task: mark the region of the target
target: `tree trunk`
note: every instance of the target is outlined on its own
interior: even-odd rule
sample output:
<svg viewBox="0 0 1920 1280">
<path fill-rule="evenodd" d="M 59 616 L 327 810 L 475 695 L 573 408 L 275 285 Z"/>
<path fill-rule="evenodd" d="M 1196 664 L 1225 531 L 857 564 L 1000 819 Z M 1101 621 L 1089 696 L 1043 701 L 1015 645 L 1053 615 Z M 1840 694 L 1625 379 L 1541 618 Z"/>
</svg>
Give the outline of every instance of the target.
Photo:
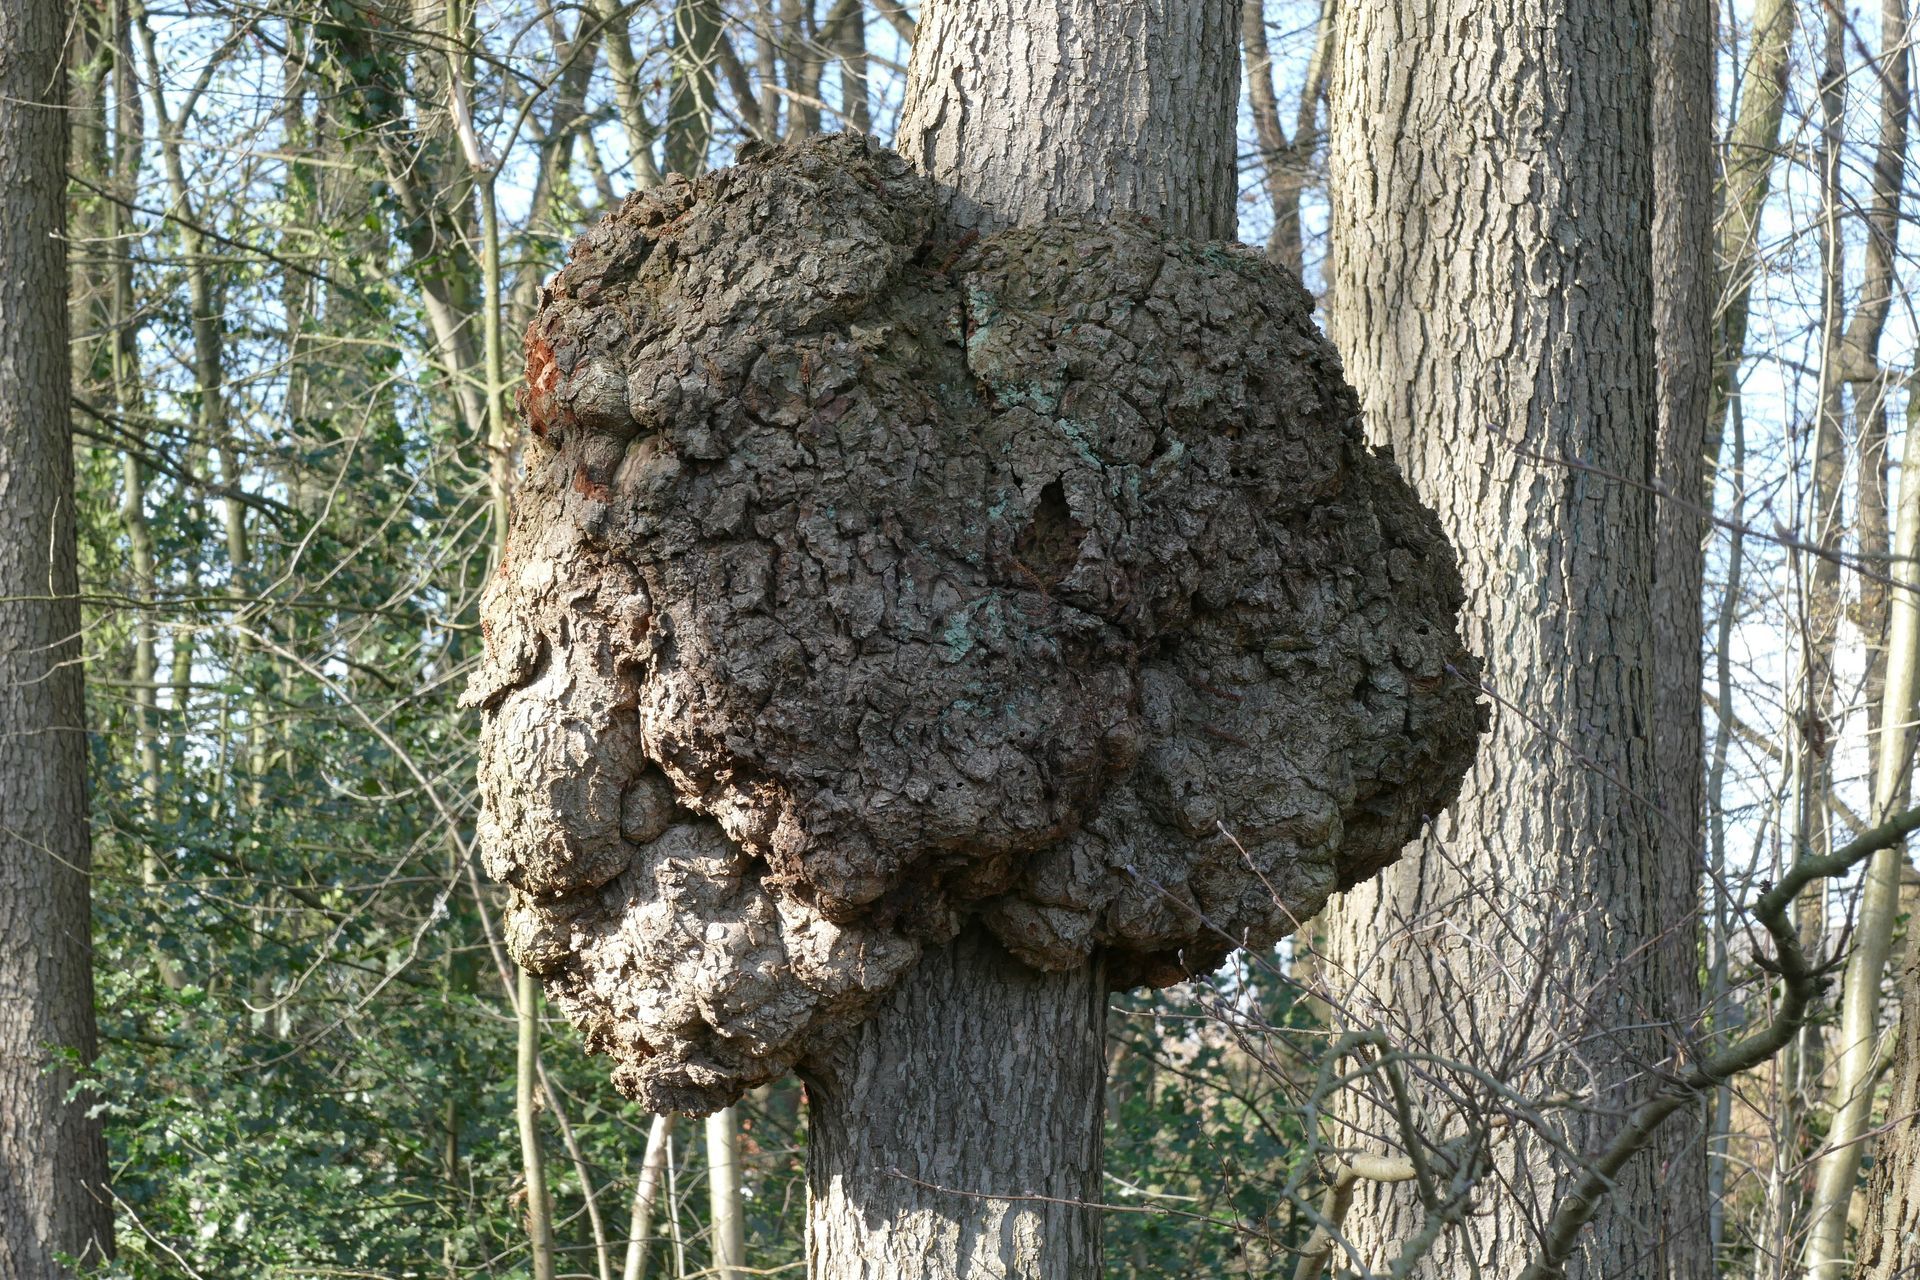
<svg viewBox="0 0 1920 1280">
<path fill-rule="evenodd" d="M 1910 941 L 1902 986 L 1899 1043 L 1890 1077 L 1889 1126 L 1876 1142 L 1875 1167 L 1866 1198 L 1867 1215 L 1859 1238 L 1856 1280 L 1909 1280 L 1920 1272 L 1920 947 Z"/>
<path fill-rule="evenodd" d="M 627 1247 L 622 1280 L 645 1280 L 651 1240 L 653 1214 L 660 1196 L 666 1169 L 668 1143 L 676 1118 L 671 1112 L 655 1116 L 650 1127 L 633 1198 Z"/>
<path fill-rule="evenodd" d="M 1744 353 L 1751 295 L 1759 266 L 1760 218 L 1769 193 L 1786 101 L 1790 46 L 1797 15 L 1795 0 L 1756 0 L 1751 20 L 1751 44 L 1738 87 L 1739 107 L 1728 136 L 1717 223 L 1720 304 L 1709 420 L 1718 425 L 1726 415 Z M 1709 439 L 1709 468 L 1718 462 L 1718 432 Z"/>
<path fill-rule="evenodd" d="M 59 1054 L 90 1062 L 95 1050 L 89 892 L 90 851 L 69 408 L 70 367 L 65 242 L 66 121 L 62 48 L 69 15 L 54 0 L 0 0 L 0 192 L 7 205 L 0 236 L 0 535 L 0 1279 L 41 1280 L 67 1274 L 54 1260 L 60 1253 L 98 1264 L 112 1249 L 105 1148 L 98 1120 L 87 1117 L 88 1099 L 68 1099 L 75 1078 Z"/>
<path fill-rule="evenodd" d="M 1826 13 L 1819 84 L 1821 135 L 1814 155 L 1820 180 L 1820 339 L 1807 532 L 1813 547 L 1795 553 L 1792 576 L 1801 593 L 1796 621 L 1797 654 L 1788 696 L 1792 830 L 1787 859 L 1830 850 L 1830 799 L 1834 781 L 1833 747 L 1838 728 L 1836 658 L 1842 603 L 1839 556 L 1846 532 L 1843 338 L 1846 302 L 1842 216 L 1848 200 L 1842 177 L 1845 138 L 1847 14 L 1832 9 Z M 1810 1118 L 1825 1070 L 1825 1027 L 1818 1023 L 1805 1027 L 1780 1055 L 1778 1103 L 1773 1114 L 1775 1176 L 1771 1179 L 1765 1236 L 1785 1249 L 1820 1208 L 1807 1200 L 1797 1165 L 1812 1149 Z M 1827 896 L 1809 893 L 1795 904 L 1802 945 L 1812 954 L 1825 952 L 1829 928 Z"/>
<path fill-rule="evenodd" d="M 1658 413 L 1653 479 L 1666 496 L 1658 499 L 1653 584 L 1655 667 L 1654 773 L 1662 850 L 1655 865 L 1660 918 L 1679 931 L 1657 954 L 1656 984 L 1670 1001 L 1663 1012 L 1678 1022 L 1699 1007 L 1699 956 L 1704 823 L 1702 596 L 1711 488 L 1705 470 L 1709 433 L 1719 428 L 1709 417 L 1715 280 L 1712 260 L 1714 88 L 1714 0 L 1653 0 L 1653 295 Z M 1711 1273 L 1704 1110 L 1695 1109 L 1672 1121 L 1657 1145 L 1665 1195 L 1658 1201 L 1672 1280 L 1702 1280 Z"/>
<path fill-rule="evenodd" d="M 716 93 L 717 49 L 723 18 L 718 0 L 676 0 L 673 11 L 673 63 L 665 137 L 665 171 L 695 178 L 705 172 Z"/>
<path fill-rule="evenodd" d="M 988 1276 L 1040 1280 L 1088 1280 L 1101 1274 L 1100 1217 L 1082 1206 L 1100 1195 L 1106 986 L 1098 965 L 1051 975 L 1028 969 L 976 926 L 950 946 L 930 952 L 869 1022 L 808 1068 L 810 1205 L 807 1237 L 810 1280 L 972 1280 Z"/>
<path fill-rule="evenodd" d="M 1874 855 L 1865 871 L 1854 953 L 1849 957 L 1841 988 L 1841 1020 L 1835 1047 L 1832 1110 L 1825 1147 L 1816 1166 L 1814 1199 L 1808 1233 L 1808 1280 L 1838 1280 L 1847 1273 L 1847 1227 L 1863 1155 L 1871 1150 L 1879 1164 L 1900 1159 L 1901 1117 L 1913 1108 L 1912 1062 L 1906 1063 L 1907 1077 L 1895 1074 L 1895 1094 L 1888 1116 L 1895 1128 L 1882 1138 L 1867 1132 L 1878 1079 L 1879 1002 L 1881 981 L 1891 954 L 1896 917 L 1900 912 L 1904 846 L 1899 843 Z M 1882 731 L 1875 743 L 1874 822 L 1882 821 L 1910 804 L 1911 732 L 1920 654 L 1920 576 L 1913 559 L 1920 554 L 1920 417 L 1910 399 L 1900 487 L 1893 578 L 1900 588 L 1891 593 L 1890 655 L 1883 693 Z M 1894 1236 L 1877 1242 L 1869 1231 L 1860 1237 L 1861 1276 L 1873 1274 L 1866 1265 L 1877 1247 L 1883 1256 L 1893 1247 Z M 1910 981 L 1903 1005 L 1908 1043 L 1920 1008 Z M 1890 1189 L 1879 1189 L 1868 1196 L 1869 1213 L 1890 1197 Z M 1920 1246 L 1909 1242 L 1909 1265 L 1920 1260 Z M 1920 956 L 1909 922 L 1909 958 Z M 1911 1197 L 1909 1223 L 1920 1210 L 1920 1197 Z"/>
<path fill-rule="evenodd" d="M 841 59 L 842 105 L 841 114 L 845 129 L 852 132 L 870 133 L 872 129 L 869 63 L 865 35 L 865 8 L 861 0 L 851 2 L 851 16 L 843 23 L 844 29 L 837 50 Z"/>
<path fill-rule="evenodd" d="M 786 140 L 792 141 L 819 133 L 821 119 L 818 94 L 819 81 L 824 67 L 824 58 L 815 40 L 817 0 L 780 0 L 779 35 L 786 75 L 787 101 L 787 119 Z"/>
<path fill-rule="evenodd" d="M 1745 508 L 1741 405 L 1734 393 L 1744 353 L 1750 301 L 1759 261 L 1759 221 L 1769 192 L 1786 98 L 1789 48 L 1796 23 L 1795 0 L 1757 0 L 1751 18 L 1749 52 L 1734 94 L 1739 105 L 1728 134 L 1715 223 L 1718 310 L 1713 339 L 1713 364 L 1708 411 L 1706 483 L 1712 487 L 1720 471 L 1723 437 L 1737 441 L 1732 477 L 1739 512 Z M 1727 985 L 1727 941 L 1732 935 L 1733 906 L 1724 885 L 1725 820 L 1720 805 L 1726 774 L 1726 735 L 1734 730 L 1728 650 L 1737 606 L 1742 537 L 1737 519 L 1728 549 L 1729 576 L 1719 623 L 1719 690 L 1721 726 L 1709 788 L 1711 822 L 1710 867 L 1714 887 L 1713 949 L 1707 962 L 1715 1037 L 1732 1036 L 1738 1015 Z M 1732 1102 L 1731 1085 L 1718 1088 L 1708 1122 L 1708 1233 L 1710 1254 L 1716 1258 L 1725 1234 Z"/>
<path fill-rule="evenodd" d="M 1235 231 L 1239 5 L 1231 0 L 929 0 L 920 15 L 895 146 L 924 172 L 955 189 L 954 213 L 965 226 L 1027 225 L 1051 217 L 1151 216 L 1175 234 L 1230 240 Z"/>
<path fill-rule="evenodd" d="M 1512 1274 L 1526 1264 L 1536 1224 L 1566 1192 L 1577 1168 L 1532 1129 L 1538 1123 L 1577 1152 L 1603 1142 L 1638 1083 L 1668 1060 L 1691 1000 L 1676 975 L 1695 958 L 1663 869 L 1676 847 L 1656 811 L 1658 648 L 1651 586 L 1661 527 L 1649 492 L 1658 426 L 1652 280 L 1653 165 L 1650 0 L 1402 0 L 1339 7 L 1330 95 L 1331 331 L 1376 437 L 1391 448 L 1462 554 L 1470 646 L 1486 657 L 1496 700 L 1493 732 L 1458 800 L 1415 853 L 1338 902 L 1328 928 L 1335 971 L 1358 975 L 1343 1009 L 1357 1025 L 1384 1027 L 1398 1044 L 1490 1070 L 1521 1094 L 1561 1104 L 1502 1126 L 1479 1079 L 1433 1067 L 1467 1104 L 1421 1090 L 1428 1140 L 1484 1133 L 1498 1177 L 1479 1188 L 1467 1228 L 1442 1235 L 1411 1275 Z M 1661 1171 L 1649 1154 L 1630 1163 L 1566 1273 L 1581 1278 L 1665 1274 Z M 1388 1266 L 1431 1218 L 1409 1184 L 1363 1184 L 1347 1231 L 1371 1265 Z M 1398 1129 L 1349 1104 L 1344 1114 L 1399 1143 Z"/>
<path fill-rule="evenodd" d="M 720 1280 L 743 1280 L 745 1263 L 744 1226 L 738 1117 L 735 1107 L 728 1107 L 706 1117 L 706 1141 L 709 1167 L 710 1221 L 714 1275 Z"/>
<path fill-rule="evenodd" d="M 1106 980 L 1098 964 L 1052 975 L 1030 971 L 976 931 L 925 955 L 877 1014 L 806 1070 L 810 1102 L 808 1246 L 811 1280 L 1019 1277 L 1023 1280 L 1087 1280 L 1101 1271 L 1100 1217 L 1082 1203 L 1100 1198 Z M 986 229 L 1062 216 L 1150 215 L 1175 234 L 1227 238 L 1233 234 L 1239 15 L 1238 0 L 927 0 L 919 16 L 896 146 L 924 172 L 951 189 L 952 209 L 962 224 Z"/>
<path fill-rule="evenodd" d="M 1267 21 L 1262 0 L 1248 0 L 1243 11 L 1242 40 L 1250 110 L 1259 147 L 1261 173 L 1274 218 L 1266 247 L 1268 258 L 1300 275 L 1303 271 L 1305 234 L 1300 200 L 1312 177 L 1311 162 L 1318 140 L 1318 104 L 1324 95 L 1332 26 L 1328 0 L 1316 21 L 1314 47 L 1303 77 L 1294 135 L 1289 141 L 1280 119 L 1267 36 Z"/>
<path fill-rule="evenodd" d="M 1909 433 L 1902 467 L 1895 557 L 1888 561 L 1885 451 L 1888 383 L 1879 367 L 1879 347 L 1895 286 L 1895 254 L 1910 105 L 1906 0 L 1881 0 L 1880 41 L 1885 53 L 1879 85 L 1880 119 L 1862 296 L 1839 348 L 1840 373 L 1852 384 L 1860 447 L 1857 536 L 1870 575 L 1863 579 L 1857 618 L 1870 646 L 1865 687 L 1874 757 L 1871 821 L 1881 822 L 1908 804 L 1916 645 L 1920 640 L 1911 585 L 1889 601 L 1889 593 L 1875 575 L 1882 571 L 1903 584 L 1915 580 L 1911 558 L 1920 547 L 1920 458 L 1909 401 Z M 1828 1133 L 1817 1163 L 1806 1262 L 1811 1280 L 1840 1280 L 1847 1272 L 1847 1224 L 1856 1189 L 1874 1092 L 1881 984 L 1890 958 L 1904 848 L 1895 845 L 1874 855 L 1864 875 L 1854 943 L 1841 986 L 1841 1017 L 1834 1045 Z"/>
</svg>

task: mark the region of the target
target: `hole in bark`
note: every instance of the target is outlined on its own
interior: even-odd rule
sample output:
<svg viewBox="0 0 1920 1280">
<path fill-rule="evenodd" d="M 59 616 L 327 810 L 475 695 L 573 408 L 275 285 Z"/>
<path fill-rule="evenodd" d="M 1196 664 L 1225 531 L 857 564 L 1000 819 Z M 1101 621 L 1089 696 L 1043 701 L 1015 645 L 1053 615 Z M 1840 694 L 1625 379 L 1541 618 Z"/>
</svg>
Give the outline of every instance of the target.
<svg viewBox="0 0 1920 1280">
<path fill-rule="evenodd" d="M 1042 490 L 1030 523 L 1016 543 L 1016 556 L 1044 585 L 1051 587 L 1063 579 L 1076 561 L 1084 530 L 1074 522 L 1061 482 L 1057 480 L 1046 485 Z"/>
</svg>

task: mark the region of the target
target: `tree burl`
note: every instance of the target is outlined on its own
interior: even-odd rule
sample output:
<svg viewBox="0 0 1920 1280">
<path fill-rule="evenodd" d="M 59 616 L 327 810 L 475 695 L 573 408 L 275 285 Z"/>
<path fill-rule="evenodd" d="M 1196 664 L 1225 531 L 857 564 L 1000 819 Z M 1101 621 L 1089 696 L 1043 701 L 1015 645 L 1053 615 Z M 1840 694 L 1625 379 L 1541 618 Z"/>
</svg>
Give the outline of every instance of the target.
<svg viewBox="0 0 1920 1280">
<path fill-rule="evenodd" d="M 1169 239 L 1149 224 L 1057 223 L 968 239 L 944 226 L 937 190 L 890 150 L 847 135 L 746 153 L 736 167 L 634 196 L 583 236 L 546 290 L 526 339 L 526 465 L 505 558 L 484 605 L 487 656 L 466 697 L 483 710 L 481 839 L 488 873 L 512 887 L 508 944 L 643 1104 L 696 1113 L 721 1107 L 859 1021 L 920 955 L 974 917 L 1031 966 L 1072 967 L 1102 947 L 1117 985 L 1165 984 L 1214 969 L 1233 948 L 1271 946 L 1340 889 L 1383 868 L 1455 794 L 1478 741 L 1477 663 L 1458 638 L 1461 585 L 1450 546 L 1392 463 L 1363 444 L 1355 400 L 1296 280 L 1243 247 Z"/>
</svg>

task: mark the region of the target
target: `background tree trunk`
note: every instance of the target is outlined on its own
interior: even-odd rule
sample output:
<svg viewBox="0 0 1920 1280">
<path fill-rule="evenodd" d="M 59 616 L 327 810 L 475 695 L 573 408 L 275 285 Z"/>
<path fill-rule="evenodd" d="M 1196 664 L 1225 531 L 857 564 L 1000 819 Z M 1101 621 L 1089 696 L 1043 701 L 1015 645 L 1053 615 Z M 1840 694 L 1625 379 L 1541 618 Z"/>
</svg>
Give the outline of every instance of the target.
<svg viewBox="0 0 1920 1280">
<path fill-rule="evenodd" d="M 1658 417 L 1653 479 L 1666 496 L 1658 499 L 1653 584 L 1655 666 L 1655 796 L 1661 816 L 1657 869 L 1660 918 L 1677 931 L 1659 950 L 1656 983 L 1668 998 L 1667 1015 L 1679 1022 L 1699 1006 L 1700 909 L 1704 848 L 1703 635 L 1702 602 L 1711 482 L 1704 472 L 1709 433 L 1719 429 L 1709 417 L 1716 277 L 1713 270 L 1714 12 L 1712 0 L 1653 0 L 1653 293 Z M 1659 1203 L 1671 1277 L 1701 1280 L 1711 1273 L 1705 1112 L 1697 1108 L 1664 1129 L 1657 1149 L 1664 1191 Z"/>
<path fill-rule="evenodd" d="M 1725 419 L 1745 351 L 1753 288 L 1760 265 L 1760 217 L 1770 190 L 1786 103 L 1791 39 L 1796 26 L 1795 0 L 1756 0 L 1751 19 L 1751 42 L 1739 82 L 1738 109 L 1728 134 L 1717 221 L 1720 308 L 1716 325 L 1716 349 L 1708 419 L 1717 426 Z M 1718 461 L 1718 430 L 1709 440 L 1710 464 Z"/>
<path fill-rule="evenodd" d="M 629 1234 L 621 1280 L 645 1280 L 651 1240 L 653 1216 L 661 1194 L 666 1172 L 669 1140 L 677 1117 L 672 1112 L 655 1115 L 650 1126 L 632 1204 Z"/>
<path fill-rule="evenodd" d="M 709 1168 L 710 1214 L 713 1268 L 718 1280 L 742 1280 L 745 1258 L 739 1122 L 736 1108 L 729 1107 L 706 1117 L 706 1140 Z"/>
<path fill-rule="evenodd" d="M 1344 1015 L 1434 1054 L 1487 1065 L 1522 1095 L 1558 1104 L 1491 1129 L 1491 1167 L 1502 1171 L 1462 1230 L 1445 1235 L 1412 1274 L 1465 1276 L 1470 1253 L 1491 1276 L 1519 1272 L 1533 1247 L 1532 1227 L 1562 1195 L 1573 1170 L 1532 1127 L 1546 1124 L 1577 1153 L 1603 1140 L 1635 1082 L 1669 1056 L 1672 1024 L 1692 1009 L 1674 974 L 1693 961 L 1692 939 L 1662 883 L 1675 843 L 1655 810 L 1657 645 L 1651 589 L 1661 529 L 1649 491 L 1659 415 L 1654 362 L 1652 86 L 1649 0 L 1400 0 L 1340 7 L 1330 92 L 1331 330 L 1376 438 L 1388 444 L 1463 555 L 1470 646 L 1485 656 L 1496 701 L 1493 732 L 1455 805 L 1414 854 L 1337 902 L 1328 929 L 1336 970 L 1353 975 Z M 1567 1273 L 1582 1278 L 1665 1274 L 1656 1163 L 1646 1156 L 1629 1165 Z M 1407 1185 L 1364 1184 L 1348 1230 L 1368 1262 L 1385 1267 L 1429 1218 Z M 1474 1079 L 1433 1067 L 1469 1103 L 1461 1109 L 1424 1090 L 1426 1138 L 1433 1142 L 1492 1124 L 1491 1098 Z M 1346 1115 L 1379 1134 L 1366 1111 Z"/>
<path fill-rule="evenodd" d="M 1840 345 L 1841 376 L 1852 385 L 1858 438 L 1857 533 L 1865 566 L 1856 618 L 1870 645 L 1865 689 L 1874 766 L 1870 820 L 1881 822 L 1908 804 L 1915 632 L 1911 586 L 1891 601 L 1879 574 L 1911 584 L 1916 532 L 1915 489 L 1920 473 L 1902 465 L 1898 556 L 1889 562 L 1886 458 L 1888 382 L 1880 365 L 1879 349 L 1893 295 L 1910 98 L 1907 6 L 1904 0 L 1882 0 L 1879 37 L 1884 52 L 1878 87 L 1880 117 L 1862 294 Z M 1807 1266 L 1811 1280 L 1838 1280 L 1848 1273 L 1847 1233 L 1873 1100 L 1881 986 L 1891 952 L 1904 850 L 1898 844 L 1875 855 L 1865 872 L 1852 952 L 1841 983 L 1840 1022 L 1832 1048 L 1830 1116 L 1824 1149 L 1818 1158 L 1808 1234 Z M 1908 455 L 1920 461 L 1909 434 Z M 1888 627 L 1889 604 L 1897 617 Z"/>
<path fill-rule="evenodd" d="M 1908 1280 L 1920 1272 L 1920 947 L 1910 938 L 1903 981 L 1899 1043 L 1890 1079 L 1889 1128 L 1876 1142 L 1876 1162 L 1866 1199 L 1866 1219 L 1859 1238 L 1856 1280 Z"/>
<path fill-rule="evenodd" d="M 946 948 L 931 950 L 876 1015 L 808 1069 L 810 1111 L 808 1253 L 812 1280 L 1018 1276 L 1025 1280 L 1084 1280 L 1101 1273 L 1100 1218 L 1076 1202 L 1100 1198 L 1106 987 L 1099 965 L 1049 975 L 1028 970 L 982 933 L 970 930 Z M 1233 235 L 1239 16 L 1237 0 L 929 0 L 919 15 L 897 147 L 929 176 L 952 187 L 954 214 L 965 225 L 990 228 L 1062 216 L 1153 215 L 1175 234 L 1219 238 Z M 1069 1203 L 1010 1198 L 1047 1195 Z"/>
<path fill-rule="evenodd" d="M 65 230 L 66 121 L 62 49 L 68 14 L 55 0 L 0 0 L 0 223 L 0 497 L 0 1278 L 38 1280 L 65 1274 L 57 1253 L 100 1263 L 112 1249 L 104 1140 L 85 1099 L 68 1100 L 74 1072 L 53 1065 L 63 1050 L 89 1062 L 95 1051 L 89 890 L 90 854 L 69 409 L 70 370 Z"/>
<path fill-rule="evenodd" d="M 673 70 L 666 124 L 664 170 L 694 178 L 705 172 L 716 96 L 717 49 L 723 18 L 718 0 L 677 0 L 673 12 Z"/>
</svg>

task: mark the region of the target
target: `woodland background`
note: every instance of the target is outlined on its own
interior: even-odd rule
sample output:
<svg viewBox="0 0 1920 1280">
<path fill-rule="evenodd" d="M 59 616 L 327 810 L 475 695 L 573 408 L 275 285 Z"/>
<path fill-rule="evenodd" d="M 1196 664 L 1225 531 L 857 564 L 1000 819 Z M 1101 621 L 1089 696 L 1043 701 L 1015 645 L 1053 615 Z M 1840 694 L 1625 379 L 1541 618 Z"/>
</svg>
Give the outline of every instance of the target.
<svg viewBox="0 0 1920 1280">
<path fill-rule="evenodd" d="M 725 163 L 741 143 L 851 128 L 889 137 L 914 21 L 887 0 L 292 0 L 83 0 L 70 33 L 74 405 L 95 851 L 93 886 L 101 1054 L 92 1078 L 107 1120 L 119 1248 L 114 1277 L 526 1275 L 527 1168 L 515 1126 L 517 1094 L 536 1107 L 562 1275 L 700 1275 L 715 1260 L 709 1143 L 685 1122 L 662 1150 L 658 1204 L 634 1214 L 653 1119 L 617 1096 L 565 1024 L 543 1020 L 538 1074 L 515 1064 L 522 1002 L 473 853 L 473 723 L 454 705 L 480 644 L 476 614 L 514 461 L 511 425 L 487 412 L 517 376 L 517 336 L 572 236 L 630 191 Z M 1717 478 L 1705 607 L 1708 848 L 1703 851 L 1705 1020 L 1723 1029 L 1765 1011 L 1737 910 L 1784 867 L 1810 784 L 1824 840 L 1867 828 L 1887 672 L 1887 555 L 1915 401 L 1907 126 L 1911 23 L 1903 0 L 1866 12 L 1809 0 L 1737 0 L 1718 14 L 1715 168 L 1686 177 L 1716 189 Z M 1108 1267 L 1114 1278 L 1290 1274 L 1319 1196 L 1310 1104 L 1327 1045 L 1325 1010 L 1301 992 L 1315 959 L 1307 938 L 1186 988 L 1116 999 L 1108 1115 Z M 1713 1249 L 1721 1273 L 1762 1278 L 1796 1270 L 1831 1105 L 1817 1037 L 1791 1067 L 1742 1076 L 1711 1108 Z M 1245 25 L 1240 232 L 1319 286 L 1326 249 L 1322 135 L 1326 16 L 1312 3 L 1270 0 Z M 755 1274 L 801 1270 L 804 1114 L 792 1080 L 755 1094 L 721 1122 L 739 1152 L 745 1259 Z M 1835 884 L 1813 929 L 1844 948 L 1856 920 L 1858 884 Z M 1827 618 L 1834 638 L 1817 699 L 1806 697 L 1805 638 Z"/>
</svg>

